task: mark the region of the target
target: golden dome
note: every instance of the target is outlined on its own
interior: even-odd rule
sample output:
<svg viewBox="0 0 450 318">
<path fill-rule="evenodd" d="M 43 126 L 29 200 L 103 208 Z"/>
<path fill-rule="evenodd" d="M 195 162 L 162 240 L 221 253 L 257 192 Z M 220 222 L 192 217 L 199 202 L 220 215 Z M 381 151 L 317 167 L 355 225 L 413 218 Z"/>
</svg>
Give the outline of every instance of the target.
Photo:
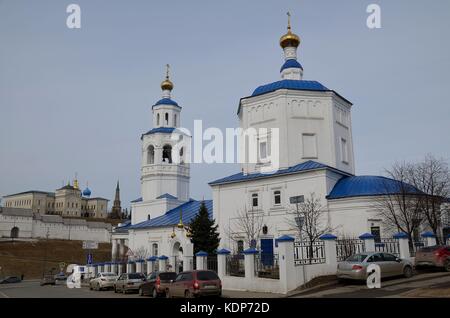
<svg viewBox="0 0 450 318">
<path fill-rule="evenodd" d="M 287 13 L 288 17 L 288 28 L 287 26 L 288 32 L 280 38 L 280 45 L 282 48 L 289 47 L 297 47 L 299 46 L 301 41 L 299 37 L 295 34 L 291 32 L 290 18 L 290 14 L 289 12 Z"/>
<path fill-rule="evenodd" d="M 173 84 L 169 79 L 169 69 L 170 67 L 168 63 L 166 66 L 166 78 L 161 84 L 162 91 L 163 90 L 172 90 L 174 86 Z"/>
</svg>

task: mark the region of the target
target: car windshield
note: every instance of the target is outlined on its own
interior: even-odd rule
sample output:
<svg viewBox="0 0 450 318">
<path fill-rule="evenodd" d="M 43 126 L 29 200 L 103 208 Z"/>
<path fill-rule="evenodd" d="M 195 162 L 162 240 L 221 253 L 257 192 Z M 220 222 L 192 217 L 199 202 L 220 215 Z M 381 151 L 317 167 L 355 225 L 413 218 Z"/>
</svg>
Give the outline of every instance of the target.
<svg viewBox="0 0 450 318">
<path fill-rule="evenodd" d="M 140 279 L 144 278 L 144 275 L 141 273 L 131 273 L 127 276 L 129 276 L 129 279 Z"/>
<path fill-rule="evenodd" d="M 217 280 L 219 279 L 216 273 L 211 271 L 201 271 L 197 272 L 197 279 L 201 281 Z"/>
<path fill-rule="evenodd" d="M 367 254 L 355 254 L 353 255 L 352 255 L 345 260 L 348 262 L 360 262 L 364 261 L 364 260 L 367 256 Z"/>
<path fill-rule="evenodd" d="M 102 273 L 103 276 L 109 277 L 116 276 L 116 274 L 112 273 Z"/>
<path fill-rule="evenodd" d="M 441 246 L 437 246 L 437 245 L 435 246 L 425 247 L 420 249 L 421 252 L 432 252 L 441 248 L 443 247 Z"/>
<path fill-rule="evenodd" d="M 160 273 L 159 276 L 161 280 L 174 280 L 176 278 L 177 274 L 174 272 L 169 272 L 165 273 Z"/>
</svg>

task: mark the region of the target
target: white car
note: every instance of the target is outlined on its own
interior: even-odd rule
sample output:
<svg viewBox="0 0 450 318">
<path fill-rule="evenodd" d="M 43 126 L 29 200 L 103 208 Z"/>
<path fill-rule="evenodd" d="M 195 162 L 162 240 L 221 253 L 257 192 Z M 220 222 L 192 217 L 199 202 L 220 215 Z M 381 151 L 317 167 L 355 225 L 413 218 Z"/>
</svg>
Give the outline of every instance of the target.
<svg viewBox="0 0 450 318">
<path fill-rule="evenodd" d="M 115 273 L 111 272 L 100 272 L 91 280 L 90 280 L 89 284 L 90 290 L 95 290 L 99 291 L 103 289 L 113 288 L 114 284 L 118 277 Z"/>
</svg>

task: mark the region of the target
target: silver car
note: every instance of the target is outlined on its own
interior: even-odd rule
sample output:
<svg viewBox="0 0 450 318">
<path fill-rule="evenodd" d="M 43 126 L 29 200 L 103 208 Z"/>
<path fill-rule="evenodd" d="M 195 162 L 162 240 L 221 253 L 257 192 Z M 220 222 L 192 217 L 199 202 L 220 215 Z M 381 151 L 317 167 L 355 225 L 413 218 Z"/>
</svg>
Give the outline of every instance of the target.
<svg viewBox="0 0 450 318">
<path fill-rule="evenodd" d="M 96 277 L 91 280 L 90 280 L 89 284 L 90 290 L 95 290 L 99 291 L 103 289 L 114 288 L 114 284 L 118 277 L 115 273 L 109 272 L 100 272 L 98 273 L 97 273 Z"/>
<path fill-rule="evenodd" d="M 413 275 L 413 266 L 411 262 L 407 260 L 398 258 L 394 255 L 388 253 L 370 252 L 355 254 L 347 258 L 345 261 L 338 263 L 337 273 L 337 277 L 341 279 L 363 280 L 367 280 L 367 267 L 371 264 L 376 264 L 380 266 L 381 274 L 381 278 L 404 275 L 403 276 L 408 278 Z"/>
<path fill-rule="evenodd" d="M 119 276 L 119 278 L 115 281 L 114 286 L 114 290 L 116 293 L 119 292 L 127 293 L 129 291 L 133 291 L 137 292 L 139 289 L 142 283 L 146 281 L 146 277 L 141 273 L 124 273 Z"/>
</svg>

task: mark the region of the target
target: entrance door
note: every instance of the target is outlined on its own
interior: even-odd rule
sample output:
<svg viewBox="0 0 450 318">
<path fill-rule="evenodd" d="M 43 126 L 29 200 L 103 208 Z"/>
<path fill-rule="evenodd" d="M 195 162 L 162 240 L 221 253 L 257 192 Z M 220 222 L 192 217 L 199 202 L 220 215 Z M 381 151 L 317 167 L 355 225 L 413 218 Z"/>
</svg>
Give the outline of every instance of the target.
<svg viewBox="0 0 450 318">
<path fill-rule="evenodd" d="M 274 253 L 273 240 L 272 238 L 268 239 L 261 239 L 261 263 L 265 266 L 273 266 L 274 256 L 273 258 Z"/>
</svg>

